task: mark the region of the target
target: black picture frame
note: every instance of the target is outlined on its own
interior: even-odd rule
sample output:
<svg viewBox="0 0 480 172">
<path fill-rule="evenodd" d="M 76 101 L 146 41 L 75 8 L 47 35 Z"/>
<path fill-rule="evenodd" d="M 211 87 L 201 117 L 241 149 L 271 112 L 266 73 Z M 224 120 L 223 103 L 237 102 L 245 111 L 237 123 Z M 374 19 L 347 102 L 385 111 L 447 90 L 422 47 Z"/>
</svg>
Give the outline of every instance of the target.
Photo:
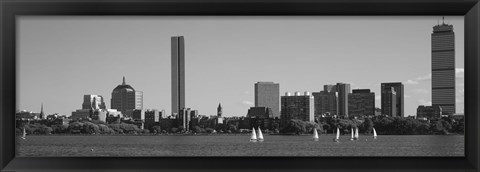
<svg viewBox="0 0 480 172">
<path fill-rule="evenodd" d="M 480 94 L 479 80 L 480 54 L 480 5 L 477 0 L 137 0 L 110 0 L 106 1 L 78 0 L 1 0 L 0 4 L 1 42 L 0 51 L 1 55 L 0 86 L 0 171 L 118 171 L 122 170 L 133 171 L 297 171 L 439 171 L 479 171 L 480 158 L 479 140 L 480 122 L 478 116 L 479 112 Z M 171 157 L 166 158 L 144 157 L 91 157 L 37 158 L 15 157 L 15 125 L 14 120 L 16 96 L 16 62 L 15 58 L 16 42 L 16 23 L 15 18 L 20 15 L 182 15 L 293 15 L 426 15 L 454 15 L 465 16 L 465 118 L 466 122 L 465 141 L 465 157 L 323 157 L 319 158 L 309 157 Z"/>
</svg>

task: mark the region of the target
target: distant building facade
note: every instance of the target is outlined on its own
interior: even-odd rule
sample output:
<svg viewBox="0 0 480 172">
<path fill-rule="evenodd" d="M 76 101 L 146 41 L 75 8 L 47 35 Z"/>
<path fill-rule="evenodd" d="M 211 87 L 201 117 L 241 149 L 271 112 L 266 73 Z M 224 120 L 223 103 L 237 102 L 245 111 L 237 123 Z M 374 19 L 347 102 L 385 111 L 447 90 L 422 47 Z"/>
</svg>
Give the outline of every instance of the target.
<svg viewBox="0 0 480 172">
<path fill-rule="evenodd" d="M 144 115 L 144 128 L 146 129 L 150 129 L 154 126 L 158 125 L 158 126 L 160 125 L 160 121 L 162 117 L 162 113 L 166 113 L 163 111 L 165 110 L 161 111 L 153 109 L 151 110 L 145 110 Z"/>
<path fill-rule="evenodd" d="M 312 94 L 314 97 L 314 112 L 315 116 L 319 116 L 327 114 L 334 115 L 338 114 L 337 113 L 337 101 L 336 90 L 335 85 L 325 85 L 323 91 L 317 92 L 313 92 Z"/>
<path fill-rule="evenodd" d="M 248 109 L 247 117 L 252 118 L 259 118 L 264 119 L 273 118 L 273 113 L 271 109 L 272 108 L 266 107 L 250 107 L 249 111 Z"/>
<path fill-rule="evenodd" d="M 249 123 L 249 127 L 247 128 L 256 128 L 260 127 L 262 129 L 267 129 L 271 128 L 271 121 L 275 119 L 273 119 L 273 114 L 272 110 L 268 107 L 250 107 L 249 111 L 248 109 L 247 118 Z"/>
<path fill-rule="evenodd" d="M 423 120 L 436 119 L 441 118 L 442 114 L 443 116 L 442 110 L 443 112 L 442 107 L 438 106 L 427 106 L 420 105 L 417 109 L 417 119 L 425 119 Z"/>
<path fill-rule="evenodd" d="M 139 109 L 143 109 L 143 92 L 141 91 L 135 91 L 135 89 L 129 85 L 127 85 L 125 81 L 125 77 L 123 77 L 123 81 L 121 85 L 119 85 L 112 91 L 111 106 L 112 109 L 116 109 L 121 112 L 126 114 L 127 110 Z"/>
<path fill-rule="evenodd" d="M 100 95 L 86 94 L 88 95 L 84 95 L 83 99 L 82 108 L 72 112 L 72 114 L 69 119 L 76 120 L 84 120 L 88 119 L 99 120 L 105 122 L 108 112 L 106 109 L 105 103 L 103 97 Z"/>
<path fill-rule="evenodd" d="M 280 92 L 279 85 L 278 83 L 270 82 L 257 82 L 254 87 L 255 91 L 255 107 L 267 107 L 271 109 L 273 114 L 273 118 L 280 118 Z"/>
<path fill-rule="evenodd" d="M 296 91 L 295 95 L 291 95 L 287 91 L 286 95 L 281 97 L 281 120 L 282 125 L 285 125 L 288 121 L 292 119 L 296 119 L 304 121 L 313 122 L 314 120 L 314 100 L 313 96 L 311 96 L 309 92 L 305 92 L 304 95 L 300 95 L 300 93 Z"/>
<path fill-rule="evenodd" d="M 344 117 L 346 118 L 349 116 L 348 113 L 349 112 L 348 107 L 348 96 L 350 92 L 351 89 L 350 84 L 342 83 L 337 83 L 336 87 L 337 91 L 337 113 L 340 117 Z"/>
<path fill-rule="evenodd" d="M 374 116 L 375 114 L 375 94 L 368 89 L 354 89 L 349 95 L 348 101 L 349 111 L 349 116 L 363 116 L 365 115 L 370 116 Z"/>
<path fill-rule="evenodd" d="M 394 82 L 390 83 L 381 83 L 381 104 L 382 114 L 392 116 L 398 116 L 405 117 L 404 112 L 404 85 L 400 82 Z"/>
<path fill-rule="evenodd" d="M 178 121 L 178 126 L 180 127 L 182 127 L 186 130 L 184 131 L 189 131 L 190 129 L 191 117 L 192 109 L 188 108 L 183 108 L 178 115 L 177 119 Z"/>
<path fill-rule="evenodd" d="M 84 100 L 82 105 L 82 109 L 93 109 L 91 110 L 98 109 L 106 109 L 105 103 L 103 97 L 99 95 L 94 95 L 90 94 L 88 95 L 84 95 Z"/>
<path fill-rule="evenodd" d="M 433 27 L 433 33 L 431 34 L 432 58 L 432 78 L 431 82 L 432 86 L 432 106 L 441 106 L 444 114 L 454 114 L 456 109 L 455 105 L 456 101 L 455 92 L 455 36 L 453 30 L 453 26 L 444 23 L 437 25 Z"/>
<path fill-rule="evenodd" d="M 171 39 L 171 92 L 171 104 L 172 108 L 171 113 L 174 114 L 178 114 L 181 110 L 185 108 L 185 42 L 183 36 L 172 36 Z"/>
</svg>

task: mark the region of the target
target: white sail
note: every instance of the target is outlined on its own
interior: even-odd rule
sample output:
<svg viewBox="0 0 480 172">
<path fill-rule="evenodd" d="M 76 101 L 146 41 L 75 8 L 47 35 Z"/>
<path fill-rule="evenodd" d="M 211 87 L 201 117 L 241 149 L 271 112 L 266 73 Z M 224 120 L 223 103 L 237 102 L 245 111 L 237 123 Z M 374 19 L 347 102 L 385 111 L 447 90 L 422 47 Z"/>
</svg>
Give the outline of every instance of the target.
<svg viewBox="0 0 480 172">
<path fill-rule="evenodd" d="M 340 135 L 340 131 L 338 127 L 337 128 L 336 139 L 338 140 Z"/>
<path fill-rule="evenodd" d="M 351 139 L 349 140 L 354 140 L 354 131 L 352 127 L 351 129 Z"/>
<path fill-rule="evenodd" d="M 314 141 L 318 141 L 319 137 L 318 134 L 317 129 L 314 129 L 313 136 Z"/>
<path fill-rule="evenodd" d="M 26 132 L 24 127 L 23 130 L 23 134 L 21 138 L 24 139 L 26 139 Z"/>
<path fill-rule="evenodd" d="M 258 127 L 258 135 L 257 140 L 259 141 L 263 141 L 264 140 L 263 135 L 260 129 L 260 127 Z"/>
<path fill-rule="evenodd" d="M 252 128 L 252 131 L 250 141 L 252 142 L 256 142 L 257 140 L 257 138 L 256 133 L 254 128 Z"/>
<path fill-rule="evenodd" d="M 356 128 L 355 133 L 355 134 L 354 138 L 357 139 L 359 138 L 358 128 Z"/>
<path fill-rule="evenodd" d="M 373 134 L 375 140 L 377 136 L 377 134 L 374 128 L 373 129 Z"/>
</svg>

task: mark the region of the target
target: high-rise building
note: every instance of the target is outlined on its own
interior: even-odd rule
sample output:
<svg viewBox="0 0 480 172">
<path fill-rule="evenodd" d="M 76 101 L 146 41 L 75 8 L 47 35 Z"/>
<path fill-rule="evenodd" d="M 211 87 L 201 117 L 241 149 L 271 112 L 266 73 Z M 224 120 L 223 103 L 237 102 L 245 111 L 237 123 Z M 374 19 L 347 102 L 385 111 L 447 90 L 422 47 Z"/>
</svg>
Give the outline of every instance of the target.
<svg viewBox="0 0 480 172">
<path fill-rule="evenodd" d="M 178 114 L 181 109 L 185 108 L 185 45 L 183 36 L 172 36 L 171 39 L 171 89 L 172 93 L 171 94 L 171 98 L 172 114 Z"/>
<path fill-rule="evenodd" d="M 342 83 L 337 83 L 336 87 L 337 93 L 337 115 L 341 116 L 339 117 L 343 117 L 347 118 L 348 116 L 348 94 L 349 94 L 351 90 L 350 88 L 350 84 Z"/>
<path fill-rule="evenodd" d="M 304 95 L 300 95 L 300 94 L 301 93 L 297 92 L 293 96 L 289 94 L 291 93 L 286 92 L 285 96 L 281 96 L 281 125 L 285 125 L 289 120 L 293 119 L 297 119 L 299 120 L 313 122 L 314 120 L 314 97 L 309 94 L 311 93 L 307 92 L 306 91 Z"/>
<path fill-rule="evenodd" d="M 135 91 L 135 89 L 129 85 L 127 85 L 125 81 L 125 77 L 123 77 L 123 80 L 122 84 L 117 86 L 112 92 L 111 105 L 111 109 L 115 109 L 125 114 L 128 110 L 141 109 L 143 108 L 143 92 L 141 91 Z"/>
<path fill-rule="evenodd" d="M 313 92 L 312 94 L 314 97 L 314 112 L 315 116 L 319 116 L 327 114 L 334 115 L 338 114 L 337 113 L 337 103 L 336 90 L 335 85 L 325 85 L 323 91 L 317 92 Z"/>
<path fill-rule="evenodd" d="M 371 92 L 370 89 L 354 89 L 349 95 L 348 101 L 349 111 L 349 116 L 360 116 L 369 115 L 374 116 L 375 114 L 375 93 Z"/>
<path fill-rule="evenodd" d="M 392 116 L 398 116 L 405 117 L 404 112 L 404 85 L 400 82 L 393 82 L 389 83 L 381 83 L 381 104 L 382 114 Z M 396 96 L 395 100 L 392 100 L 394 95 L 395 98 Z"/>
<path fill-rule="evenodd" d="M 446 24 L 443 21 L 442 24 L 437 25 L 433 27 L 433 33 L 431 34 L 432 58 L 432 106 L 441 106 L 443 114 L 454 114 L 456 109 L 455 108 L 455 42 L 454 44 L 455 36 L 453 30 L 453 26 Z"/>
<path fill-rule="evenodd" d="M 191 116 L 192 109 L 188 108 L 184 108 L 182 109 L 181 109 L 178 115 L 178 119 L 177 117 L 179 123 L 178 124 L 179 127 L 183 127 L 185 130 L 185 131 L 189 131 L 190 130 L 190 126 Z"/>
<path fill-rule="evenodd" d="M 106 109 L 106 106 L 103 97 L 99 95 L 94 95 L 90 94 L 88 95 L 84 95 L 84 100 L 82 105 L 82 109 L 93 109 L 91 110 L 100 109 Z"/>
<path fill-rule="evenodd" d="M 280 92 L 279 85 L 278 83 L 270 82 L 259 82 L 255 83 L 255 107 L 266 107 L 271 109 L 273 114 L 273 118 L 280 118 Z"/>
</svg>

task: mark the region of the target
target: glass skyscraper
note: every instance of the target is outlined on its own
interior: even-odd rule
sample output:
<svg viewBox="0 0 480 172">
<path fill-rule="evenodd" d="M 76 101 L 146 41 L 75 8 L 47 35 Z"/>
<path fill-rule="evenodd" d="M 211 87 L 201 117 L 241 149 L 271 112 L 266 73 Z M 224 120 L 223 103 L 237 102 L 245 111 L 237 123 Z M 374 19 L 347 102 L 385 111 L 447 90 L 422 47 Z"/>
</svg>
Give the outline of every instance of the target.
<svg viewBox="0 0 480 172">
<path fill-rule="evenodd" d="M 172 36 L 171 39 L 171 89 L 172 93 L 171 94 L 171 98 L 172 114 L 179 114 L 180 110 L 185 108 L 185 56 L 184 51 L 185 53 L 184 36 Z"/>
</svg>

